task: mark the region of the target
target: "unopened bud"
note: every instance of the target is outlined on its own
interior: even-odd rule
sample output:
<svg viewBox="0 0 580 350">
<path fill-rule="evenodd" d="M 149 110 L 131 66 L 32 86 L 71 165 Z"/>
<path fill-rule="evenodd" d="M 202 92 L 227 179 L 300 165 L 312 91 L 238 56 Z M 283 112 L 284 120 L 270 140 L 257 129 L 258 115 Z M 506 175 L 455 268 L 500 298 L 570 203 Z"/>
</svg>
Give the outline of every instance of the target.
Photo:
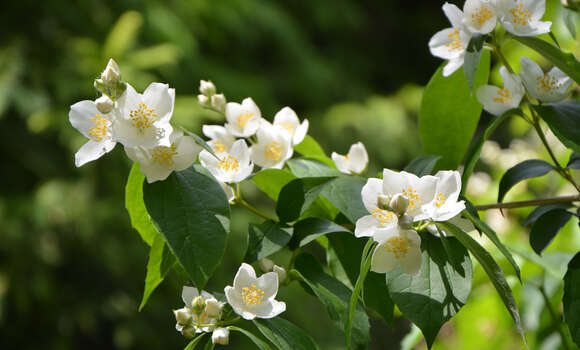
<svg viewBox="0 0 580 350">
<path fill-rule="evenodd" d="M 391 197 L 381 194 L 379 194 L 377 200 L 377 204 L 379 208 L 384 210 L 388 210 L 390 209 L 389 204 L 390 206 Z"/>
<path fill-rule="evenodd" d="M 196 331 L 194 327 L 190 325 L 191 326 L 184 327 L 181 331 L 182 335 L 187 338 L 189 339 L 194 337 L 196 333 Z"/>
<path fill-rule="evenodd" d="M 192 308 L 193 312 L 197 315 L 199 315 L 204 311 L 206 304 L 206 303 L 203 297 L 201 296 L 196 296 L 192 301 Z"/>
<path fill-rule="evenodd" d="M 224 95 L 222 94 L 216 94 L 211 97 L 211 104 L 214 109 L 220 112 L 224 112 L 225 110 L 226 103 L 226 99 Z"/>
<path fill-rule="evenodd" d="M 260 260 L 259 264 L 260 268 L 264 273 L 273 271 L 274 263 L 271 259 L 265 258 L 264 258 Z"/>
<path fill-rule="evenodd" d="M 402 229 L 407 229 L 405 230 L 412 229 L 413 218 L 407 214 L 404 214 L 400 216 L 398 220 L 398 226 Z"/>
<path fill-rule="evenodd" d="M 216 90 L 216 88 L 214 84 L 210 81 L 206 81 L 202 80 L 200 82 L 200 87 L 199 89 L 200 93 L 206 96 L 210 97 L 215 94 Z"/>
<path fill-rule="evenodd" d="M 276 272 L 278 276 L 279 284 L 283 283 L 286 280 L 287 274 L 286 270 L 284 268 L 277 265 L 274 265 L 273 270 L 273 272 Z"/>
<path fill-rule="evenodd" d="M 106 114 L 110 112 L 113 108 L 114 105 L 112 100 L 107 96 L 103 95 L 95 101 L 96 107 L 100 112 Z"/>
<path fill-rule="evenodd" d="M 176 320 L 179 325 L 185 325 L 189 324 L 192 318 L 192 316 L 190 312 L 186 307 L 177 310 L 173 310 Z"/>
<path fill-rule="evenodd" d="M 115 61 L 111 58 L 108 63 L 105 69 L 101 74 L 101 78 L 104 83 L 108 83 L 115 82 L 120 80 L 121 75 L 119 67 Z"/>
<path fill-rule="evenodd" d="M 224 304 L 215 299 L 208 299 L 206 302 L 205 308 L 205 312 L 209 318 L 218 318 L 222 310 L 223 305 Z"/>
<path fill-rule="evenodd" d="M 206 96 L 201 94 L 197 96 L 199 104 L 203 107 L 206 108 L 210 107 L 209 100 L 210 99 Z"/>
<path fill-rule="evenodd" d="M 212 334 L 212 344 L 228 345 L 229 341 L 229 330 L 226 328 L 215 328 Z"/>
<path fill-rule="evenodd" d="M 399 216 L 405 213 L 409 205 L 409 201 L 407 197 L 406 197 L 401 194 L 396 194 L 391 200 L 389 204 L 389 205 L 394 212 Z"/>
</svg>

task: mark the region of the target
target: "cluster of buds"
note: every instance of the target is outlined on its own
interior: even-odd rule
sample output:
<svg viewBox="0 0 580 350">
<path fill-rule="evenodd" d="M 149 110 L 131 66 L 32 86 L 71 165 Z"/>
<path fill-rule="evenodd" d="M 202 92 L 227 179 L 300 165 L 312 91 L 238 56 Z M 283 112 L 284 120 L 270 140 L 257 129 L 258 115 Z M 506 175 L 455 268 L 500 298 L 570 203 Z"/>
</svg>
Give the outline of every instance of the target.
<svg viewBox="0 0 580 350">
<path fill-rule="evenodd" d="M 197 97 L 199 103 L 202 107 L 214 110 L 220 113 L 225 113 L 226 99 L 223 94 L 216 94 L 216 87 L 211 81 L 207 81 L 201 80 L 199 89 L 200 93 Z"/>
<path fill-rule="evenodd" d="M 173 311 L 176 319 L 176 328 L 185 338 L 190 338 L 194 337 L 196 333 L 207 332 L 205 333 L 213 332 L 214 343 L 223 344 L 227 344 L 228 340 L 228 333 L 227 329 L 217 328 L 216 325 L 220 321 L 225 303 L 219 301 L 212 295 L 202 290 L 200 295 L 195 287 L 183 287 L 182 298 L 186 307 Z"/>
<path fill-rule="evenodd" d="M 106 111 L 98 109 L 104 113 L 108 113 L 112 108 L 112 101 L 116 101 L 124 92 L 126 89 L 126 84 L 121 80 L 121 76 L 120 69 L 117 63 L 111 58 L 108 63 L 105 69 L 102 73 L 100 78 L 94 80 L 94 87 L 111 101 L 110 106 L 108 110 L 104 107 Z"/>
<path fill-rule="evenodd" d="M 275 264 L 272 260 L 267 258 L 264 258 L 259 261 L 260 268 L 264 273 L 271 272 L 275 272 L 278 276 L 278 280 L 280 284 L 284 283 L 287 277 L 287 273 L 285 269 L 282 267 Z"/>
</svg>

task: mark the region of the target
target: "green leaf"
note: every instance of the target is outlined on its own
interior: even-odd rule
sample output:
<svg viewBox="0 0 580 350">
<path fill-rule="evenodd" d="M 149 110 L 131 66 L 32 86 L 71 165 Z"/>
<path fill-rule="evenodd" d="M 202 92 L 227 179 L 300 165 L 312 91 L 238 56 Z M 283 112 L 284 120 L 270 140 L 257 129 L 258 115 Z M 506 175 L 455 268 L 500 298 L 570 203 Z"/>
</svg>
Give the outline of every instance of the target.
<svg viewBox="0 0 580 350">
<path fill-rule="evenodd" d="M 282 188 L 292 180 L 296 179 L 296 177 L 290 173 L 290 172 L 278 169 L 263 169 L 250 178 L 256 185 L 259 189 L 267 195 L 274 200 L 277 200 L 280 192 Z"/>
<path fill-rule="evenodd" d="M 155 237 L 159 235 L 145 206 L 143 199 L 143 184 L 145 177 L 139 170 L 139 163 L 133 163 L 133 165 L 128 178 L 125 191 L 125 205 L 130 217 L 132 227 L 136 229 L 143 240 L 150 246 L 154 244 Z"/>
<path fill-rule="evenodd" d="M 545 57 L 546 59 L 559 68 L 577 83 L 580 83 L 580 62 L 578 62 L 572 53 L 565 53 L 557 47 L 545 41 L 535 37 L 523 37 L 513 36 L 512 38 L 529 47 Z"/>
<path fill-rule="evenodd" d="M 333 179 L 332 177 L 308 177 L 294 180 L 285 185 L 280 192 L 276 208 L 276 212 L 279 218 L 283 222 L 290 222 L 298 219 L 303 212 L 308 209 L 322 190 L 323 189 L 323 185 Z"/>
<path fill-rule="evenodd" d="M 568 31 L 574 40 L 578 39 L 577 38 L 577 29 L 576 31 L 577 16 L 575 12 L 565 8 L 563 8 L 562 11 L 563 21 Z"/>
<path fill-rule="evenodd" d="M 483 45 L 485 41 L 486 37 L 485 35 L 475 35 L 470 39 L 465 55 L 463 68 L 464 72 L 470 91 L 473 91 L 474 84 L 475 80 L 476 72 L 479 66 L 480 57 L 482 52 Z"/>
<path fill-rule="evenodd" d="M 332 168 L 317 161 L 310 160 L 304 159 L 292 159 L 286 163 L 294 175 L 299 178 L 310 177 L 329 177 L 341 175 L 338 171 Z"/>
<path fill-rule="evenodd" d="M 532 211 L 524 221 L 521 226 L 528 226 L 532 224 L 542 216 L 550 211 L 558 209 L 567 209 L 572 205 L 569 203 L 561 203 L 557 204 L 554 204 L 539 206 Z"/>
<path fill-rule="evenodd" d="M 256 336 L 252 333 L 244 329 L 234 326 L 228 326 L 227 329 L 231 331 L 235 331 L 239 332 L 243 334 L 247 337 L 261 350 L 271 350 L 271 347 L 264 341 Z"/>
<path fill-rule="evenodd" d="M 538 218 L 533 225 L 530 234 L 530 244 L 534 251 L 539 255 L 547 247 L 557 234 L 565 225 L 569 221 L 573 214 L 563 209 L 556 209 L 547 212 Z"/>
<path fill-rule="evenodd" d="M 412 173 L 420 177 L 431 174 L 437 163 L 441 157 L 437 155 L 422 155 L 412 160 L 403 170 L 407 172 Z"/>
<path fill-rule="evenodd" d="M 168 272 L 172 269 L 176 262 L 175 258 L 165 243 L 164 239 L 161 235 L 157 235 L 150 250 L 149 258 L 147 266 L 147 273 L 145 281 L 145 288 L 141 303 L 139 307 L 139 312 L 143 309 L 152 293 L 163 280 Z"/>
<path fill-rule="evenodd" d="M 213 350 L 215 346 L 215 344 L 214 344 L 212 339 L 209 339 L 206 343 L 204 347 L 204 350 Z"/>
<path fill-rule="evenodd" d="M 577 153 L 580 153 L 580 101 L 576 100 L 566 100 L 559 102 L 540 106 L 532 105 L 532 107 L 548 125 L 553 132 L 563 144 Z"/>
<path fill-rule="evenodd" d="M 333 252 L 342 268 L 345 272 L 351 284 L 355 285 L 360 272 L 361 259 L 366 240 L 361 238 L 357 238 L 350 232 L 340 232 L 328 236 Z M 363 289 L 362 299 L 366 307 L 376 311 L 387 323 L 392 324 L 393 320 L 394 304 L 390 297 L 384 275 L 369 271 L 366 277 Z M 330 265 L 330 257 L 326 255 Z"/>
<path fill-rule="evenodd" d="M 263 335 L 279 349 L 282 350 L 316 350 L 320 348 L 311 337 L 301 329 L 292 323 L 284 319 L 277 317 L 278 318 L 266 319 L 254 319 L 253 322 Z"/>
<path fill-rule="evenodd" d="M 496 118 L 495 117 L 485 130 L 479 137 L 473 145 L 466 154 L 464 158 L 464 171 L 462 175 L 462 193 L 466 192 L 468 181 L 480 157 L 480 154 L 484 143 L 491 135 L 495 130 L 498 127 L 510 116 L 514 114 L 522 114 L 521 110 L 517 109 L 513 109 L 506 112 L 500 116 Z"/>
<path fill-rule="evenodd" d="M 266 257 L 282 249 L 290 240 L 292 236 L 292 232 L 291 229 L 284 229 L 278 224 L 272 221 L 266 221 L 260 225 L 250 224 L 249 227 L 249 240 L 248 247 L 244 261 L 249 262 L 253 262 Z"/>
<path fill-rule="evenodd" d="M 302 280 L 317 297 L 325 307 L 330 317 L 338 329 L 343 330 L 348 314 L 351 291 L 343 284 L 337 280 L 323 272 L 322 265 L 310 254 L 303 253 L 298 255 L 295 261 L 295 266 L 296 270 L 292 270 L 292 273 Z M 354 315 L 352 333 L 352 339 L 355 349 L 365 349 L 370 339 L 370 327 L 368 318 L 361 305 L 357 304 Z"/>
<path fill-rule="evenodd" d="M 346 232 L 350 233 L 350 231 L 343 227 L 328 220 L 312 217 L 314 218 L 309 218 L 299 221 L 294 224 L 294 233 L 290 242 L 289 247 L 293 250 L 299 247 L 301 247 L 313 241 L 318 237 L 332 233 L 339 232 Z"/>
<path fill-rule="evenodd" d="M 527 179 L 542 176 L 555 169 L 552 165 L 542 160 L 533 159 L 527 160 L 520 163 L 507 170 L 505 174 L 502 177 L 500 181 L 498 193 L 498 202 L 502 202 L 505 195 L 512 187 L 521 181 Z"/>
<path fill-rule="evenodd" d="M 443 77 L 441 66 L 431 79 L 425 89 L 419 113 L 419 132 L 424 154 L 437 154 L 443 157 L 438 164 L 439 169 L 456 169 L 472 139 L 477 126 L 482 109 L 481 105 L 470 91 L 467 81 L 463 72 L 459 70 L 448 77 Z M 490 61 L 489 52 L 485 51 L 481 55 L 479 66 L 474 81 L 474 90 L 488 81 Z"/>
<path fill-rule="evenodd" d="M 527 348 L 527 344 L 522 326 L 518 308 L 509 285 L 506 280 L 503 272 L 488 251 L 486 250 L 468 234 L 464 232 L 456 226 L 448 222 L 438 222 L 437 225 L 448 232 L 450 232 L 460 241 L 462 245 L 468 249 L 471 253 L 479 262 L 487 274 L 515 323 L 516 329 L 521 336 Z"/>
<path fill-rule="evenodd" d="M 441 239 L 429 234 L 421 234 L 422 264 L 420 272 L 416 275 L 405 274 L 400 267 L 386 274 L 386 280 L 392 299 L 404 315 L 421 329 L 421 330 L 430 349 L 442 325 L 455 315 L 466 302 L 471 290 L 472 279 L 473 275 L 471 260 L 467 251 L 455 238 L 447 238 L 449 248 L 447 253 Z"/>
<path fill-rule="evenodd" d="M 571 335 L 576 345 L 580 346 L 580 253 L 577 253 L 568 265 L 568 269 L 564 278 L 564 284 L 563 307 L 564 318 L 568 326 Z"/>
<path fill-rule="evenodd" d="M 225 251 L 229 229 L 229 220 L 230 210 L 228 201 L 219 183 L 214 179 L 201 173 L 201 170 L 193 167 L 180 172 L 174 172 L 164 181 L 157 182 L 144 186 L 144 199 L 148 210 L 161 232 L 164 236 L 169 247 L 198 289 L 203 289 L 219 263 Z"/>
<path fill-rule="evenodd" d="M 201 341 L 207 333 L 202 333 L 199 335 L 190 342 L 184 349 L 185 350 L 194 350 L 196 347 Z"/>
<path fill-rule="evenodd" d="M 293 147 L 295 151 L 301 154 L 305 157 L 315 159 L 331 167 L 334 167 L 334 162 L 327 156 L 322 148 L 316 141 L 316 140 L 309 135 L 306 135 L 303 141 L 299 144 Z"/>
<path fill-rule="evenodd" d="M 320 194 L 325 198 L 353 223 L 354 223 L 361 217 L 369 214 L 363 204 L 361 194 L 362 187 L 366 184 L 367 179 L 357 176 L 340 176 L 326 184 Z"/>
<path fill-rule="evenodd" d="M 180 126 L 180 129 L 185 133 L 193 138 L 196 142 L 198 144 L 204 149 L 214 156 L 214 157 L 219 159 L 219 157 L 214 153 L 213 148 L 208 145 L 201 137 L 196 134 L 191 132 L 185 128 Z"/>
<path fill-rule="evenodd" d="M 580 154 L 575 152 L 573 152 L 570 157 L 569 161 L 566 167 L 569 169 L 575 169 L 580 170 Z"/>
<path fill-rule="evenodd" d="M 477 229 L 484 233 L 500 251 L 504 255 L 508 261 L 512 266 L 518 278 L 521 283 L 521 274 L 520 269 L 516 262 L 511 253 L 502 243 L 497 235 L 494 230 L 483 221 L 469 213 L 470 212 L 465 211 L 464 214 L 474 225 Z"/>
</svg>

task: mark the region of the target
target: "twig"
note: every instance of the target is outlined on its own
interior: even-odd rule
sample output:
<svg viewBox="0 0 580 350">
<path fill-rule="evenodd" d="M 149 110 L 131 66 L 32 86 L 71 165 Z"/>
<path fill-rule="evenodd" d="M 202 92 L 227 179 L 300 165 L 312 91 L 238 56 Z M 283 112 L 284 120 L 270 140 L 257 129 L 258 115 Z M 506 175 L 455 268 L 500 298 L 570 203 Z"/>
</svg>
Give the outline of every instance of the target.
<svg viewBox="0 0 580 350">
<path fill-rule="evenodd" d="M 482 205 L 476 205 L 475 208 L 480 211 L 491 209 L 508 208 L 516 208 L 532 206 L 552 204 L 576 202 L 580 201 L 580 194 L 578 195 L 562 196 L 558 197 L 544 198 L 530 200 L 509 202 L 501 203 L 497 203 Z"/>
</svg>

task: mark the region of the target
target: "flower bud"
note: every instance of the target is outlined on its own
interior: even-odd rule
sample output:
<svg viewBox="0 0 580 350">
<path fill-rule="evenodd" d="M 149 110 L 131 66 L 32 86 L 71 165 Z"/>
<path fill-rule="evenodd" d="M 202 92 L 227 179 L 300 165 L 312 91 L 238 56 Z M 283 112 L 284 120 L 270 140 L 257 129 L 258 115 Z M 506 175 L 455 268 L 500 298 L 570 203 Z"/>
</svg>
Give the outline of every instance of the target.
<svg viewBox="0 0 580 350">
<path fill-rule="evenodd" d="M 203 297 L 201 295 L 196 297 L 192 300 L 192 308 L 193 312 L 197 315 L 199 315 L 204 311 L 206 304 L 206 303 Z"/>
<path fill-rule="evenodd" d="M 95 101 L 96 107 L 100 112 L 106 114 L 110 112 L 113 108 L 114 105 L 112 100 L 107 96 L 103 95 Z"/>
<path fill-rule="evenodd" d="M 196 332 L 195 328 L 194 327 L 190 325 L 191 326 L 184 327 L 181 331 L 182 335 L 187 338 L 192 338 L 195 336 Z"/>
<path fill-rule="evenodd" d="M 199 90 L 201 94 L 206 96 L 210 97 L 215 94 L 216 90 L 216 88 L 214 84 L 210 81 L 206 81 L 202 80 L 200 82 L 200 86 Z"/>
<path fill-rule="evenodd" d="M 212 344 L 228 345 L 229 341 L 229 330 L 226 328 L 215 328 L 212 334 Z"/>
<path fill-rule="evenodd" d="M 176 320 L 179 325 L 185 325 L 189 324 L 192 318 L 192 316 L 190 310 L 185 307 L 177 310 L 173 310 Z"/>
<path fill-rule="evenodd" d="M 210 99 L 206 96 L 201 94 L 197 96 L 199 104 L 203 107 L 206 108 L 210 107 L 209 100 Z"/>
<path fill-rule="evenodd" d="M 211 104 L 214 109 L 220 112 L 225 112 L 226 100 L 225 96 L 222 94 L 216 94 L 211 97 Z"/>
<path fill-rule="evenodd" d="M 273 271 L 274 263 L 271 259 L 265 258 L 264 258 L 260 260 L 259 264 L 260 268 L 264 273 Z"/>
<path fill-rule="evenodd" d="M 407 214 L 404 214 L 400 216 L 398 220 L 398 226 L 402 229 L 407 229 L 405 230 L 412 229 L 413 218 Z"/>
<path fill-rule="evenodd" d="M 409 201 L 407 197 L 406 197 L 401 194 L 396 194 L 391 200 L 389 204 L 389 205 L 393 212 L 394 212 L 399 216 L 405 213 L 409 205 Z"/>
<path fill-rule="evenodd" d="M 287 275 L 286 271 L 284 268 L 274 264 L 273 271 L 277 273 L 279 282 L 279 284 L 283 283 L 286 279 Z"/>
<path fill-rule="evenodd" d="M 206 315 L 211 318 L 218 318 L 221 313 L 222 307 L 223 307 L 223 303 L 215 299 L 208 299 L 206 302 L 205 311 Z"/>
<path fill-rule="evenodd" d="M 119 67 L 115 61 L 111 58 L 108 63 L 104 71 L 103 71 L 101 75 L 101 79 L 104 83 L 108 83 L 115 82 L 120 80 L 121 75 Z"/>
<path fill-rule="evenodd" d="M 390 210 L 390 207 L 389 207 L 391 199 L 390 197 L 382 194 L 379 194 L 377 200 L 377 204 L 380 209 L 386 210 Z"/>
</svg>

